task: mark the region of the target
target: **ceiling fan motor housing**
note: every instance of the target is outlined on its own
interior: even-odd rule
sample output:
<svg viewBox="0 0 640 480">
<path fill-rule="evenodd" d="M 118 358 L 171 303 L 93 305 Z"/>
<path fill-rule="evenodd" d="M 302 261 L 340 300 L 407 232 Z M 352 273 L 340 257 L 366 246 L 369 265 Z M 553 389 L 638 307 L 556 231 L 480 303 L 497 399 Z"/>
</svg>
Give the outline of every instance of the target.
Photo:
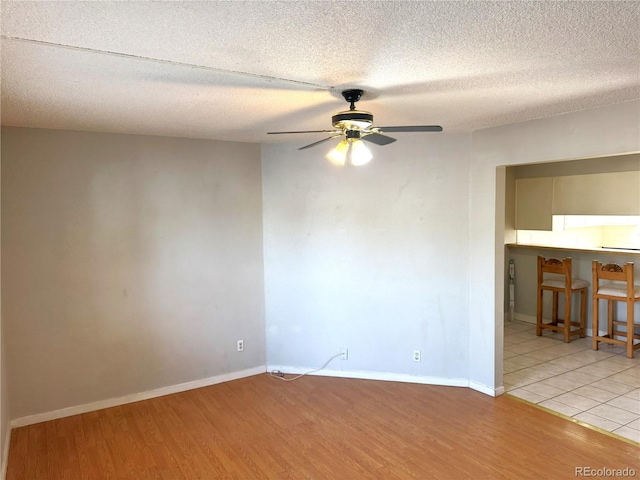
<svg viewBox="0 0 640 480">
<path fill-rule="evenodd" d="M 344 111 L 332 116 L 332 124 L 336 129 L 351 130 L 353 129 L 360 130 L 368 129 L 373 123 L 373 115 L 365 111 L 352 110 L 348 111 Z"/>
<path fill-rule="evenodd" d="M 370 112 L 355 110 L 355 102 L 359 101 L 363 93 L 363 90 L 357 89 L 352 89 L 341 92 L 346 101 L 351 104 L 349 111 L 343 111 L 332 116 L 332 125 L 336 128 L 348 132 L 352 130 L 367 130 L 373 123 L 373 116 Z"/>
</svg>

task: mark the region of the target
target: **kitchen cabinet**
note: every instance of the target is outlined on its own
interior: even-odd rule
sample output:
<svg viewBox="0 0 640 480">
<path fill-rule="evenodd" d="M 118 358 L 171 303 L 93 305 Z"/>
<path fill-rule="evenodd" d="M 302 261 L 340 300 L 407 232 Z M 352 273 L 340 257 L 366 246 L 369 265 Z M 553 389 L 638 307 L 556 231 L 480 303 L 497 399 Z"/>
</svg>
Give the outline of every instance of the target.
<svg viewBox="0 0 640 480">
<path fill-rule="evenodd" d="M 543 178 L 538 178 L 516 179 L 516 209 L 515 228 L 518 230 L 552 230 L 552 214 L 554 192 L 553 191 L 553 177 L 545 177 Z"/>
<path fill-rule="evenodd" d="M 516 179 L 516 208 L 515 229 L 520 230 L 544 230 L 551 231 L 553 226 L 552 215 L 640 215 L 640 171 L 623 172 Z"/>
<path fill-rule="evenodd" d="M 609 173 L 555 177 L 553 181 L 553 200 L 552 213 L 559 215 L 640 215 L 640 172 L 617 172 Z"/>
</svg>

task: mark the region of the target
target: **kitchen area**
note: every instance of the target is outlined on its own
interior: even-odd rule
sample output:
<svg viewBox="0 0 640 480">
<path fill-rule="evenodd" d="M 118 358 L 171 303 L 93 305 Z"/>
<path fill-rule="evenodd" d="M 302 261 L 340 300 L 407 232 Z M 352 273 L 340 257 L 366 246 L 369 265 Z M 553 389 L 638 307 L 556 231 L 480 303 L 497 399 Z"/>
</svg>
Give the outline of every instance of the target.
<svg viewBox="0 0 640 480">
<path fill-rule="evenodd" d="M 572 258 L 572 276 L 592 284 L 592 260 L 621 265 L 634 263 L 635 284 L 640 285 L 640 154 L 633 154 L 506 167 L 505 245 L 505 289 L 504 384 L 506 393 L 593 428 L 616 435 L 626 441 L 640 442 L 640 351 L 636 350 L 634 358 L 627 358 L 625 347 L 600 342 L 598 351 L 592 350 L 592 288 L 587 291 L 586 337 L 573 336 L 570 343 L 564 343 L 562 333 L 544 330 L 542 336 L 536 336 L 537 296 L 537 256 L 561 259 Z M 543 318 L 549 323 L 552 310 L 552 295 L 547 291 L 543 298 Z M 600 335 L 606 334 L 607 302 L 601 301 L 599 307 Z M 619 320 L 626 320 L 626 302 L 615 302 L 614 315 Z M 579 295 L 572 295 L 572 319 L 577 320 L 580 308 Z M 560 294 L 558 317 L 564 319 L 564 298 Z M 640 323 L 640 302 L 635 302 L 635 324 Z"/>
</svg>

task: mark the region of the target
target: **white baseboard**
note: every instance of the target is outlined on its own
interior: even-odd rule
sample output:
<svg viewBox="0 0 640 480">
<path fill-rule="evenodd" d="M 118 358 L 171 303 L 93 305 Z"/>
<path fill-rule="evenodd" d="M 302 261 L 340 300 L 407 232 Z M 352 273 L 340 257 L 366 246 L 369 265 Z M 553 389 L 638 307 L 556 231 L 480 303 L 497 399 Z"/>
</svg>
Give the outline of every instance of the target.
<svg viewBox="0 0 640 480">
<path fill-rule="evenodd" d="M 270 371 L 277 370 L 289 374 L 300 374 L 308 372 L 308 369 L 287 366 L 269 365 L 268 367 L 262 366 L 175 385 L 101 401 L 70 407 L 48 412 L 22 417 L 11 420 L 10 427 L 15 428 L 108 408 L 199 388 L 260 374 Z M 308 373 L 311 375 L 398 382 L 445 386 L 468 387 L 491 396 L 497 396 L 504 393 L 503 386 L 495 389 L 479 383 L 460 378 L 449 378 L 390 373 L 384 372 L 329 370 L 323 370 L 318 372 Z M 8 457 L 8 448 L 9 440 L 7 440 L 3 454 L 3 465 L 5 469 Z M 10 428 L 7 435 L 10 439 Z"/>
<path fill-rule="evenodd" d="M 11 426 L 7 424 L 7 430 L 5 434 L 4 444 L 2 454 L 2 458 L 0 468 L 0 480 L 5 480 L 8 466 L 9 447 L 11 436 Z"/>
<path fill-rule="evenodd" d="M 514 320 L 532 324 L 536 325 L 537 321 L 537 317 L 532 315 L 523 314 L 523 313 L 514 312 Z M 551 318 L 542 318 L 545 323 L 551 322 Z M 505 313 L 505 318 L 508 318 L 508 313 L 509 312 Z"/>
<path fill-rule="evenodd" d="M 537 320 L 535 316 L 523 314 L 522 313 L 514 312 L 514 320 L 534 324 L 538 323 L 537 322 Z"/>
<path fill-rule="evenodd" d="M 501 386 L 495 389 L 476 382 L 461 378 L 451 378 L 411 375 L 407 374 L 400 374 L 381 372 L 359 371 L 333 370 L 325 369 L 317 372 L 309 373 L 309 375 L 327 376 L 336 377 L 375 380 L 400 382 L 407 383 L 415 383 L 431 385 L 463 387 L 467 387 L 488 395 L 495 397 L 504 394 L 504 387 Z M 289 374 L 302 374 L 310 370 L 297 367 L 274 365 L 269 365 L 267 368 L 269 372 L 276 370 Z"/>
<path fill-rule="evenodd" d="M 485 385 L 475 381 L 469 380 L 468 383 L 468 387 L 472 389 L 491 396 L 496 397 L 504 394 L 505 391 L 503 386 L 494 389 L 494 388 Z"/>
<path fill-rule="evenodd" d="M 228 373 L 203 379 L 179 384 L 111 399 L 99 401 L 52 411 L 18 418 L 11 420 L 10 424 L 12 428 L 20 427 L 75 415 L 140 401 L 208 386 L 229 381 L 264 373 L 267 371 L 266 366 L 260 366 L 240 371 Z"/>
<path fill-rule="evenodd" d="M 532 324 L 537 324 L 537 319 L 535 316 L 523 314 L 515 312 L 514 315 L 514 320 Z M 586 336 L 591 338 L 591 329 L 587 328 Z M 601 336 L 606 335 L 606 331 L 599 331 Z M 546 318 L 542 320 L 547 323 L 552 320 Z M 508 318 L 508 313 L 505 313 L 505 318 Z"/>
<path fill-rule="evenodd" d="M 401 382 L 406 383 L 415 383 L 431 385 L 465 387 L 469 387 L 469 380 L 461 378 L 451 378 L 411 375 L 409 374 L 400 374 L 381 372 L 338 370 L 333 370 L 325 369 L 320 371 L 309 373 L 309 375 L 372 380 Z M 303 374 L 310 370 L 305 368 L 275 365 L 269 365 L 267 368 L 269 372 L 276 370 L 288 374 Z"/>
</svg>

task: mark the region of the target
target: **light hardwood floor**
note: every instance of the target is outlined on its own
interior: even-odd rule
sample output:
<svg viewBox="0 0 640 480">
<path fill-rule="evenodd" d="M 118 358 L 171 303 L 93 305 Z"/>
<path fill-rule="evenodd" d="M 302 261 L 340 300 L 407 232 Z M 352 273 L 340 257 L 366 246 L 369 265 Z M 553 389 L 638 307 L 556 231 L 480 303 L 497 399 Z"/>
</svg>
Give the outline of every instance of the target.
<svg viewBox="0 0 640 480">
<path fill-rule="evenodd" d="M 265 374 L 186 392 L 25 427 L 12 431 L 7 479 L 212 479 L 345 479 L 562 479 L 575 478 L 575 467 L 606 468 L 633 468 L 640 477 L 638 447 L 553 415 L 509 397 L 492 398 L 469 389 L 461 388 L 310 376 L 289 383 L 276 380 Z"/>
</svg>

